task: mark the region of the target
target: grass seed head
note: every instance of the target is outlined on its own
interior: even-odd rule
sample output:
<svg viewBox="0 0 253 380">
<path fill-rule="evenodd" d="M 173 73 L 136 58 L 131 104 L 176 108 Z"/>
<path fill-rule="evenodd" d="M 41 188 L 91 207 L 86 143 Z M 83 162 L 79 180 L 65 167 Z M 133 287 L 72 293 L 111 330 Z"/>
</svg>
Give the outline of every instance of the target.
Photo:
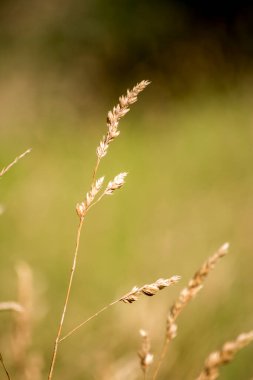
<svg viewBox="0 0 253 380">
<path fill-rule="evenodd" d="M 139 355 L 141 369 L 143 370 L 144 374 L 146 373 L 148 368 L 153 362 L 154 357 L 152 353 L 151 355 L 150 349 L 151 349 L 150 339 L 147 332 L 141 328 L 140 333 L 142 340 L 141 348 L 138 353 L 138 357 Z"/>
<path fill-rule="evenodd" d="M 229 246 L 229 243 L 225 243 L 211 256 L 205 261 L 201 267 L 195 274 L 188 284 L 181 292 L 177 300 L 171 308 L 167 318 L 167 339 L 169 340 L 173 339 L 176 335 L 175 321 L 184 308 L 198 293 L 202 289 L 204 281 L 215 265 L 223 256 L 227 254 Z"/>
<path fill-rule="evenodd" d="M 104 157 L 107 153 L 109 145 L 120 133 L 118 129 L 119 122 L 121 118 L 125 116 L 130 110 L 129 106 L 137 101 L 138 94 L 144 90 L 148 86 L 150 82 L 144 79 L 143 81 L 134 86 L 132 90 L 127 90 L 127 94 L 120 97 L 119 102 L 116 106 L 114 106 L 112 110 L 108 112 L 107 117 L 107 128 L 108 126 L 107 134 L 103 137 L 96 150 L 96 153 L 99 160 Z"/>
<path fill-rule="evenodd" d="M 124 172 L 116 176 L 113 180 L 109 182 L 106 188 L 105 193 L 107 195 L 111 195 L 113 194 L 115 190 L 119 189 L 124 185 L 125 181 L 125 177 L 126 177 L 128 173 Z"/>
<path fill-rule="evenodd" d="M 204 368 L 199 376 L 196 380 L 216 380 L 219 376 L 220 367 L 232 361 L 236 353 L 243 348 L 249 344 L 253 341 L 253 331 L 249 331 L 251 332 L 241 334 L 233 341 L 228 342 L 224 344 L 220 351 L 216 351 L 210 354 L 206 360 Z"/>
<path fill-rule="evenodd" d="M 120 301 L 124 302 L 125 303 L 132 303 L 138 300 L 141 295 L 150 296 L 154 296 L 160 290 L 164 289 L 164 288 L 176 283 L 180 280 L 180 276 L 172 276 L 171 278 L 167 279 L 158 279 L 155 283 L 149 284 L 139 288 L 135 285 L 132 290 L 121 298 Z"/>
</svg>

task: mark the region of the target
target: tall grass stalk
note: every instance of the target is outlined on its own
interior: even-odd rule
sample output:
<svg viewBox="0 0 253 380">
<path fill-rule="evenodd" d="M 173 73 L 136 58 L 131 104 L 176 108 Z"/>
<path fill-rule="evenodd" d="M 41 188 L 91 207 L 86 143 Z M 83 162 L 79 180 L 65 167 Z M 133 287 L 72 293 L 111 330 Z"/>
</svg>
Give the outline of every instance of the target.
<svg viewBox="0 0 253 380">
<path fill-rule="evenodd" d="M 169 343 L 176 337 L 177 333 L 177 329 L 176 320 L 181 313 L 184 309 L 187 304 L 196 296 L 203 287 L 203 283 L 206 278 L 215 266 L 220 259 L 228 253 L 229 244 L 225 243 L 211 256 L 207 259 L 189 282 L 186 288 L 181 291 L 179 296 L 177 300 L 173 305 L 170 310 L 167 317 L 167 321 L 165 337 L 162 349 L 152 378 L 153 380 L 157 379 L 159 371 L 168 349 Z"/>
<path fill-rule="evenodd" d="M 102 139 L 96 151 L 97 158 L 95 167 L 93 171 L 92 182 L 90 190 L 86 195 L 86 199 L 76 206 L 76 210 L 79 218 L 79 224 L 77 230 L 76 242 L 72 266 L 71 270 L 64 304 L 56 336 L 48 379 L 51 380 L 53 376 L 58 349 L 65 317 L 72 287 L 73 278 L 75 273 L 79 248 L 80 242 L 80 237 L 85 217 L 90 207 L 102 199 L 103 196 L 113 194 L 115 190 L 119 189 L 123 186 L 126 173 L 121 173 L 115 177 L 112 181 L 110 181 L 100 197 L 94 202 L 97 195 L 101 189 L 104 181 L 104 177 L 97 179 L 96 178 L 101 159 L 107 154 L 110 143 L 118 136 L 120 132 L 118 129 L 119 121 L 129 110 L 130 105 L 136 102 L 138 94 L 145 89 L 149 82 L 144 80 L 136 85 L 132 90 L 128 90 L 126 95 L 120 97 L 118 105 L 113 108 L 113 110 L 108 112 L 107 119 L 107 125 L 108 129 L 106 134 Z"/>
</svg>

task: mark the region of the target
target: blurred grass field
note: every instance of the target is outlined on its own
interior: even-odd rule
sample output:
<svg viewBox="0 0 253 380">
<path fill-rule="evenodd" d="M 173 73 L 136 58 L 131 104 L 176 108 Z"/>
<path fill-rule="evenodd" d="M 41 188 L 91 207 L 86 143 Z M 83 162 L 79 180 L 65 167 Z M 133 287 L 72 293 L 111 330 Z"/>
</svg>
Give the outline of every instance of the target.
<svg viewBox="0 0 253 380">
<path fill-rule="evenodd" d="M 253 245 L 252 224 L 253 196 L 253 139 L 252 90 L 246 85 L 222 92 L 210 91 L 180 100 L 163 99 L 151 86 L 120 124 L 121 135 L 110 147 L 109 153 L 99 170 L 108 180 L 121 171 L 129 172 L 126 185 L 120 192 L 104 200 L 88 215 L 82 235 L 78 267 L 65 326 L 66 331 L 134 286 L 152 282 L 159 278 L 177 274 L 182 276 L 181 283 L 151 299 L 143 299 L 132 305 L 119 304 L 83 328 L 60 346 L 55 377 L 62 379 L 113 379 L 113 366 L 120 360 L 128 362 L 136 361 L 138 378 L 142 378 L 136 353 L 139 348 L 139 328 L 146 328 L 150 333 L 154 356 L 158 353 L 163 340 L 166 314 L 176 296 L 203 261 L 227 240 L 231 243 L 230 253 L 215 269 L 208 279 L 203 290 L 178 320 L 178 337 L 172 342 L 160 378 L 181 380 L 196 378 L 208 354 L 242 332 L 252 329 L 252 249 Z M 34 271 L 38 314 L 33 344 L 35 349 L 43 354 L 45 374 L 48 368 L 53 344 L 63 302 L 71 263 L 78 220 L 75 211 L 75 204 L 82 200 L 88 189 L 95 160 L 95 148 L 106 129 L 105 114 L 118 99 L 114 98 L 91 106 L 81 114 L 55 110 L 29 116 L 29 107 L 10 107 L 5 120 L 7 124 L 1 132 L 0 162 L 2 167 L 27 148 L 32 147 L 33 151 L 1 179 L 1 204 L 4 211 L 0 217 L 1 229 L 0 251 L 1 300 L 16 299 L 15 266 L 20 260 L 27 261 Z M 222 378 L 233 380 L 250 378 L 253 373 L 252 346 L 239 353 L 232 364 L 222 370 Z M 11 368 L 11 355 L 8 339 L 12 327 L 11 314 L 1 314 L 0 334 L 3 338 L 5 354 Z"/>
</svg>

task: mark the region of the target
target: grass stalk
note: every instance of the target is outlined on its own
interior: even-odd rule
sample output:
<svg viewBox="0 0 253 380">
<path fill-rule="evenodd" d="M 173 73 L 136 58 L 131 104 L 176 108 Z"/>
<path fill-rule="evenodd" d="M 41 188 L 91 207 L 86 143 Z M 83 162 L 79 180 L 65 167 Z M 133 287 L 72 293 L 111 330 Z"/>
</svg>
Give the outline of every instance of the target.
<svg viewBox="0 0 253 380">
<path fill-rule="evenodd" d="M 58 330 L 54 346 L 54 349 L 52 357 L 50 369 L 48 377 L 48 380 L 51 380 L 53 375 L 58 348 L 60 338 L 64 321 L 68 304 L 74 275 L 76 267 L 78 253 L 80 241 L 80 237 L 84 219 L 84 217 L 80 217 L 79 225 L 78 228 L 77 232 L 76 243 L 73 260 L 70 276 L 67 291 L 65 300 Z"/>
<path fill-rule="evenodd" d="M 175 322 L 188 303 L 196 296 L 203 287 L 204 281 L 220 259 L 228 253 L 229 244 L 225 243 L 211 256 L 204 262 L 200 268 L 189 282 L 186 288 L 181 291 L 179 296 L 177 300 L 173 305 L 170 310 L 167 317 L 167 322 L 165 338 L 161 352 L 153 374 L 152 380 L 157 379 L 158 374 L 168 349 L 169 343 L 176 337 L 177 333 L 177 326 Z"/>
<path fill-rule="evenodd" d="M 102 158 L 107 154 L 110 143 L 118 136 L 120 132 L 118 129 L 119 122 L 122 117 L 124 117 L 129 110 L 130 105 L 136 102 L 139 93 L 142 92 L 149 83 L 148 81 L 142 81 L 135 86 L 132 90 L 128 90 L 126 95 L 119 98 L 119 104 L 113 108 L 113 110 L 108 112 L 107 119 L 107 125 L 108 129 L 106 134 L 102 139 L 96 150 L 97 160 L 93 171 L 92 180 L 90 191 L 86 195 L 86 199 L 76 206 L 76 211 L 79 217 L 79 223 L 77 231 L 76 243 L 72 265 L 65 300 L 61 317 L 57 332 L 49 371 L 48 380 L 51 380 L 53 376 L 58 349 L 67 308 L 72 287 L 73 278 L 75 273 L 78 253 L 79 249 L 81 232 L 83 225 L 84 219 L 90 207 L 99 202 L 104 195 L 109 195 L 113 194 L 115 190 L 119 189 L 123 186 L 125 182 L 124 180 L 127 173 L 121 173 L 115 177 L 112 181 L 110 181 L 102 194 L 95 202 L 94 200 L 101 189 L 104 181 L 104 177 L 96 179 L 97 172 Z M 106 306 L 93 316 L 95 316 L 99 314 L 107 308 Z"/>
<path fill-rule="evenodd" d="M 101 313 L 105 311 L 110 307 L 115 304 L 118 303 L 118 300 L 117 300 L 113 302 L 104 307 L 81 323 L 74 328 L 59 340 L 59 342 L 61 342 L 63 341 L 78 330 L 84 325 L 94 318 L 101 314 Z"/>
</svg>

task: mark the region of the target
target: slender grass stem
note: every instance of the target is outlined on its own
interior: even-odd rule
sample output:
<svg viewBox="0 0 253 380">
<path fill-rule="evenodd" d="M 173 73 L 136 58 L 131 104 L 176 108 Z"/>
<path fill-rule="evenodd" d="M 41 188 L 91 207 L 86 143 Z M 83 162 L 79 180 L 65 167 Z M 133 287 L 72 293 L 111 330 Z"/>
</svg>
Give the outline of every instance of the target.
<svg viewBox="0 0 253 380">
<path fill-rule="evenodd" d="M 80 236 L 83 224 L 84 218 L 83 216 L 80 220 L 77 232 L 76 243 L 72 266 L 69 281 L 66 296 L 64 305 L 60 321 L 56 338 L 52 358 L 50 369 L 48 377 L 48 380 L 51 380 L 53 376 L 53 373 L 58 350 L 58 347 L 61 335 L 62 329 L 69 300 L 70 293 L 71 291 L 74 274 L 75 272 L 78 253 L 80 241 Z"/>
<path fill-rule="evenodd" d="M 3 358 L 1 352 L 0 355 L 0 361 L 7 377 L 9 379 L 7 380 L 11 380 L 10 374 L 9 373 L 4 363 Z"/>
<path fill-rule="evenodd" d="M 166 337 L 163 344 L 162 350 L 159 357 L 152 379 L 153 380 L 155 380 L 157 377 L 161 366 L 166 355 L 168 347 L 170 340 Z"/>
<path fill-rule="evenodd" d="M 98 169 L 101 159 L 100 157 L 97 157 L 97 159 L 95 167 L 93 173 L 92 179 L 92 183 L 96 182 L 95 181 Z"/>
<path fill-rule="evenodd" d="M 71 335 L 88 322 L 105 311 L 110 307 L 119 302 L 121 300 L 117 300 L 113 302 L 104 307 L 94 314 L 81 323 L 64 336 L 58 341 L 61 342 L 67 338 Z"/>
</svg>

